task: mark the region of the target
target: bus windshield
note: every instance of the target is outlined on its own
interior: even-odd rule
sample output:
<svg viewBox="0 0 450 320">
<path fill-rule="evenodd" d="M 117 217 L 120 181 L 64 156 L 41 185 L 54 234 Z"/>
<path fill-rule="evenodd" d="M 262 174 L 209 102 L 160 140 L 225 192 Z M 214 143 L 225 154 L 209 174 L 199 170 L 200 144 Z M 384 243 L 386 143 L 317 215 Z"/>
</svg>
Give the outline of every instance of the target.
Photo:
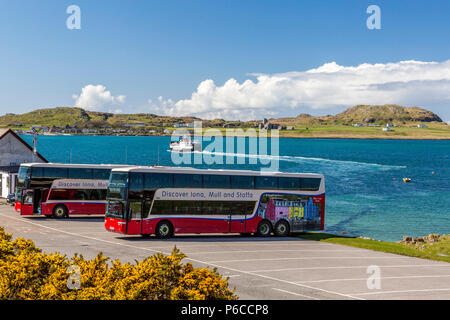
<svg viewBox="0 0 450 320">
<path fill-rule="evenodd" d="M 26 185 L 28 181 L 30 172 L 31 171 L 31 167 L 27 166 L 20 166 L 18 174 L 17 186 L 20 187 L 24 188 L 28 187 Z"/>
<path fill-rule="evenodd" d="M 125 202 L 119 201 L 114 201 L 108 200 L 107 203 L 106 211 L 105 216 L 108 218 L 110 218 L 125 219 L 124 212 L 125 214 Z"/>
<path fill-rule="evenodd" d="M 126 189 L 128 177 L 128 173 L 111 173 L 111 174 L 108 187 L 107 196 L 108 199 L 125 199 L 126 197 Z"/>
</svg>

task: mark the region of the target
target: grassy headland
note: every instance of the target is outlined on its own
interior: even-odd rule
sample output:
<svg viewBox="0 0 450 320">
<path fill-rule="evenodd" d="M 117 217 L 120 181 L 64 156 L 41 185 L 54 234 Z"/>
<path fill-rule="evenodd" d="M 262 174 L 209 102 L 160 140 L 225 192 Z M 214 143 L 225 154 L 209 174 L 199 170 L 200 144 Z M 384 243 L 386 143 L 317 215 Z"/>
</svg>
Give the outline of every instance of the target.
<svg viewBox="0 0 450 320">
<path fill-rule="evenodd" d="M 267 120 L 275 128 L 279 128 L 279 137 L 308 138 L 344 138 L 367 139 L 450 139 L 450 125 L 445 124 L 435 113 L 416 107 L 409 108 L 396 105 L 383 105 L 377 106 L 357 105 L 335 115 L 315 116 L 304 114 L 289 118 L 272 118 Z M 241 129 L 245 132 L 250 129 L 254 130 L 258 134 L 262 120 L 242 121 L 228 121 L 223 119 L 205 120 L 194 117 L 176 117 L 162 116 L 148 113 L 130 114 L 118 114 L 88 111 L 80 108 L 64 107 L 39 109 L 23 114 L 15 114 L 9 113 L 0 117 L 0 127 L 7 127 L 24 132 L 28 131 L 34 126 L 44 134 L 92 134 L 115 135 L 170 135 L 175 129 L 180 128 L 191 131 L 193 121 L 202 121 L 203 130 L 217 129 L 224 135 L 227 129 Z M 388 125 L 388 131 L 381 130 Z"/>
<path fill-rule="evenodd" d="M 314 232 L 308 232 L 298 235 L 299 238 L 324 242 L 344 245 L 396 254 L 420 258 L 450 262 L 450 235 L 444 235 L 432 241 L 428 241 L 427 238 L 431 236 L 418 238 L 411 241 L 404 241 L 397 243 L 363 238 L 342 236 L 324 233 Z M 419 240 L 422 238 L 426 240 Z"/>
</svg>

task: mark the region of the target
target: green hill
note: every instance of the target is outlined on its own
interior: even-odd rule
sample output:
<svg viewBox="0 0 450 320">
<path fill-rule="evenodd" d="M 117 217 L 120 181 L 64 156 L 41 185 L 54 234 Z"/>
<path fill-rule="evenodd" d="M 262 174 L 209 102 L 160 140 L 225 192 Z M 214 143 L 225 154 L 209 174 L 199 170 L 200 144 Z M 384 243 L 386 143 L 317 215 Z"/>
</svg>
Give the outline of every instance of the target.
<svg viewBox="0 0 450 320">
<path fill-rule="evenodd" d="M 138 123 L 144 123 L 149 126 L 165 126 L 169 127 L 176 123 L 189 123 L 195 120 L 199 120 L 198 118 L 190 117 L 178 117 L 160 116 L 148 113 L 132 114 L 117 114 L 101 112 L 95 112 L 73 107 L 58 107 L 54 108 L 47 108 L 35 110 L 31 112 L 22 114 L 17 114 L 9 113 L 0 117 L 0 127 L 23 128 L 29 128 L 34 125 L 43 126 L 76 126 L 80 128 L 120 127 L 125 124 Z"/>
<path fill-rule="evenodd" d="M 133 123 L 144 124 L 148 127 L 173 127 L 175 123 L 191 123 L 200 118 L 190 117 L 179 117 L 161 116 L 149 113 L 129 114 L 118 114 L 88 111 L 80 108 L 68 107 L 48 108 L 38 109 L 28 113 L 20 114 L 9 113 L 0 117 L 0 127 L 8 127 L 16 129 L 28 129 L 34 125 L 51 127 L 55 126 L 64 127 L 68 126 L 81 128 L 122 128 L 129 127 Z M 443 122 L 437 115 L 430 111 L 416 107 L 409 108 L 397 105 L 357 105 L 335 115 L 319 116 L 313 116 L 306 114 L 301 114 L 296 117 L 286 118 L 277 118 L 269 119 L 271 123 L 295 127 L 314 127 L 351 125 L 355 123 L 382 125 L 389 123 L 410 126 L 419 123 L 434 123 L 443 126 Z M 248 121 L 228 121 L 221 119 L 203 121 L 203 128 L 214 127 L 255 127 L 262 121 L 258 120 Z"/>
<path fill-rule="evenodd" d="M 350 125 L 355 123 L 384 125 L 388 123 L 396 124 L 400 125 L 404 124 L 408 124 L 432 122 L 443 123 L 442 119 L 433 112 L 417 107 L 405 107 L 397 105 L 388 104 L 384 105 L 359 105 L 349 108 L 342 112 L 335 115 L 319 116 L 315 117 L 307 114 L 301 114 L 294 118 L 286 118 L 270 119 L 271 121 L 285 125 L 295 125 L 299 126 L 310 125 Z"/>
<path fill-rule="evenodd" d="M 365 123 L 378 123 L 399 122 L 403 123 L 412 122 L 430 122 L 434 121 L 438 122 L 442 122 L 441 118 L 432 112 L 421 108 L 415 107 L 409 108 L 397 105 L 359 105 L 350 108 L 334 116 L 334 120 L 343 121 Z"/>
</svg>

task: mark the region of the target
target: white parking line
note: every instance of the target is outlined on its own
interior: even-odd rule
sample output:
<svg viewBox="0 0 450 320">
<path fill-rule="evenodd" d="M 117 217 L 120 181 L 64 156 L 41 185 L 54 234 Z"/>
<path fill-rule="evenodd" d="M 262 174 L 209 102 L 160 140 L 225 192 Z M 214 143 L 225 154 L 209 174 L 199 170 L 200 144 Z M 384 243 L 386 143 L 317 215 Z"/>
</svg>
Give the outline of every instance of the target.
<svg viewBox="0 0 450 320">
<path fill-rule="evenodd" d="M 310 260 L 333 259 L 406 259 L 410 258 L 405 256 L 403 257 L 394 257 L 372 256 L 358 256 L 350 257 L 344 256 L 346 257 L 335 256 L 337 257 L 300 257 L 278 258 L 271 258 L 251 259 L 229 260 L 224 260 L 210 261 L 213 263 L 217 263 L 240 262 L 245 262 L 266 261 L 270 261 L 291 260 Z"/>
<path fill-rule="evenodd" d="M 351 250 L 301 250 L 297 250 L 294 249 L 290 250 L 243 250 L 227 251 L 223 251 L 217 250 L 219 251 L 199 252 L 194 252 L 182 251 L 186 254 L 213 254 L 218 253 L 216 254 L 229 253 L 235 254 L 238 253 L 263 253 L 268 252 L 266 253 L 273 252 L 354 252 Z"/>
<path fill-rule="evenodd" d="M 305 295 L 292 292 L 289 291 L 276 288 L 271 288 L 274 290 L 275 290 L 286 293 L 293 295 L 300 296 L 315 300 L 319 300 L 319 299 Z"/>
<path fill-rule="evenodd" d="M 367 281 L 367 277 L 365 278 L 357 278 L 339 279 L 319 280 L 295 281 L 297 282 L 295 283 L 317 283 L 330 282 L 351 281 Z M 446 277 L 450 277 L 450 275 L 425 275 L 423 276 L 406 276 L 388 277 L 384 277 L 380 278 L 380 280 L 393 279 L 402 279 L 423 278 L 435 278 Z"/>
<path fill-rule="evenodd" d="M 444 288 L 442 289 L 423 289 L 409 290 L 389 291 L 385 291 L 371 292 L 355 293 L 351 295 L 373 295 L 384 294 L 401 293 L 420 292 L 427 292 L 446 291 L 450 291 L 450 288 Z"/>
<path fill-rule="evenodd" d="M 250 275 L 275 281 L 293 285 L 318 291 L 324 292 L 330 294 L 349 298 L 359 300 L 365 300 L 362 298 L 353 296 L 328 290 L 317 288 L 302 284 L 298 284 L 294 282 L 258 274 L 251 272 L 223 266 L 190 258 L 184 258 L 188 260 L 209 266 L 220 268 L 236 272 Z M 129 245 L 121 243 L 92 237 L 78 234 L 77 233 L 69 232 L 46 226 L 23 219 L 14 218 L 0 213 L 0 216 L 34 225 L 70 235 L 75 236 L 81 237 L 101 242 L 127 247 L 149 251 L 155 252 L 156 253 L 160 252 L 169 255 L 170 253 L 155 250 L 137 246 Z"/>
<path fill-rule="evenodd" d="M 253 270 L 249 271 L 255 273 L 268 272 L 282 272 L 287 271 L 308 270 L 312 270 L 335 269 L 353 269 L 362 268 L 367 269 L 367 265 L 363 265 L 361 266 L 343 266 L 321 267 L 305 267 L 293 268 L 273 269 Z M 446 265 L 436 264 L 425 264 L 421 265 L 394 265 L 380 266 L 380 268 L 395 268 L 416 267 L 450 267 L 450 264 Z"/>
</svg>

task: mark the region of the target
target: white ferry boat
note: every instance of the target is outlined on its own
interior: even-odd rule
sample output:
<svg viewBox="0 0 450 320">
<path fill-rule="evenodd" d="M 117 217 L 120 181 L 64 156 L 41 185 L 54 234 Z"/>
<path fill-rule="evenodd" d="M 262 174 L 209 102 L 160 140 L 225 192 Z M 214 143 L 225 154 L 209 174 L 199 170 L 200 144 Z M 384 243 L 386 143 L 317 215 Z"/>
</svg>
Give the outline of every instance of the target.
<svg viewBox="0 0 450 320">
<path fill-rule="evenodd" d="M 170 151 L 173 152 L 186 152 L 201 151 L 201 144 L 195 141 L 191 140 L 190 136 L 183 136 L 179 141 L 171 142 L 170 145 Z"/>
</svg>

